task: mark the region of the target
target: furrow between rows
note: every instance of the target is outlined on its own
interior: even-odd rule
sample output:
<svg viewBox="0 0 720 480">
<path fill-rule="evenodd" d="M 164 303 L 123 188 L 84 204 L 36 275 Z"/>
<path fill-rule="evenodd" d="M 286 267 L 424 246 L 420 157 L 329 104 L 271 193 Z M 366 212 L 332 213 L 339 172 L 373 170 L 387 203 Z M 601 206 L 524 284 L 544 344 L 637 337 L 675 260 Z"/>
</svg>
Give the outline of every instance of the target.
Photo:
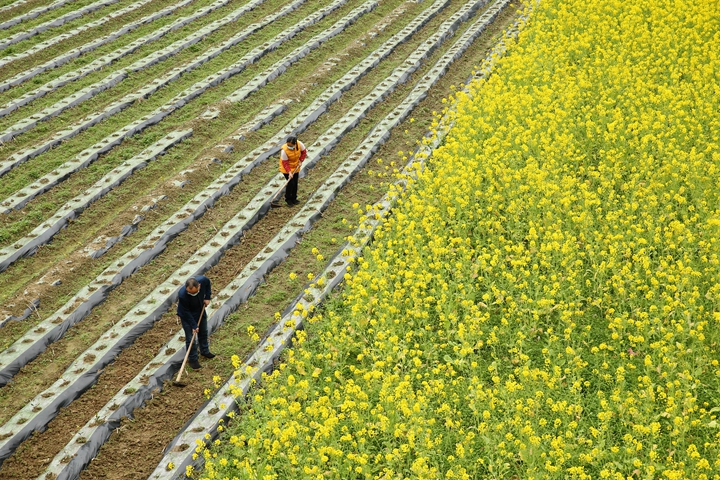
<svg viewBox="0 0 720 480">
<path fill-rule="evenodd" d="M 266 0 L 254 0 L 224 18 L 195 32 L 165 48 L 151 54 L 124 68 L 110 74 L 105 78 L 60 100 L 53 105 L 16 123 L 0 133 L 0 141 L 7 141 L 33 128 L 40 122 L 45 121 L 93 97 L 98 93 L 117 84 L 131 73 L 143 70 L 175 55 L 200 41 L 206 36 L 262 4 Z M 252 24 L 227 41 L 222 45 L 199 57 L 186 65 L 174 69 L 164 76 L 155 80 L 139 94 L 132 93 L 117 101 L 117 103 L 133 102 L 140 98 L 146 98 L 176 80 L 182 75 L 191 71 L 246 39 L 252 34 L 276 20 L 296 9 L 302 3 L 296 2 L 258 23 Z M 204 10 L 206 14 L 226 4 L 231 0 L 220 0 Z"/>
<path fill-rule="evenodd" d="M 68 13 L 56 19 L 50 20 L 28 30 L 23 31 L 9 37 L 0 40 L 0 51 L 8 47 L 54 27 L 60 26 L 68 22 L 81 17 L 88 13 L 95 11 L 118 2 L 121 0 L 100 0 L 96 2 L 77 10 Z"/>
<path fill-rule="evenodd" d="M 242 234 L 265 215 L 277 188 L 282 185 L 279 178 L 274 178 L 249 202 L 248 206 L 231 220 L 187 262 L 143 300 L 137 303 L 133 310 L 77 359 L 56 382 L 24 407 L 5 425 L 0 428 L 0 436 L 12 435 L 0 442 L 0 458 L 6 458 L 32 431 L 45 425 L 57 412 L 58 405 L 66 405 L 95 381 L 98 371 L 110 362 L 119 352 L 150 327 L 176 299 L 178 285 L 190 275 L 202 273 L 218 262 L 224 251 L 236 243 Z M 356 126 L 369 110 L 384 98 L 418 68 L 423 58 L 427 57 L 462 21 L 483 4 L 485 0 L 478 0 L 465 6 L 444 23 L 440 31 L 431 37 L 434 41 L 424 43 L 378 88 L 361 101 L 362 108 L 356 107 L 311 148 L 321 155 L 332 149 L 340 137 Z M 303 168 L 308 169 L 318 160 L 315 156 Z M 194 266 L 203 261 L 199 267 Z"/>
<path fill-rule="evenodd" d="M 69 72 L 27 93 L 19 99 L 2 106 L 3 116 L 25 104 L 50 92 L 70 82 L 81 78 L 91 73 L 107 66 L 121 58 L 175 30 L 195 20 L 205 16 L 230 1 L 220 0 L 207 7 L 200 8 L 191 15 L 178 18 L 172 23 L 154 31 L 104 56 L 77 70 Z M 90 52 L 145 24 L 156 20 L 192 3 L 192 0 L 183 0 L 178 3 L 167 7 L 154 14 L 149 15 L 127 25 L 107 35 L 61 54 L 40 65 L 31 67 L 0 83 L 0 92 L 21 84 L 50 69 L 59 67 L 83 54 Z M 19 102 L 15 107 L 13 102 Z"/>
<path fill-rule="evenodd" d="M 316 23 L 333 11 L 348 2 L 346 0 L 336 0 L 328 6 L 310 15 L 290 29 L 278 35 L 270 41 L 252 50 L 235 63 L 215 73 L 196 83 L 150 113 L 113 133 L 29 186 L 17 191 L 0 203 L 6 210 L 22 208 L 27 202 L 56 185 L 73 173 L 88 166 L 102 154 L 111 150 L 125 139 L 155 124 L 203 93 L 208 89 L 243 71 L 246 67 L 273 50 L 310 25 Z M 238 43 L 263 26 L 299 7 L 306 0 L 297 0 L 275 14 L 267 17 L 260 23 L 252 25 L 208 54 L 193 62 L 188 66 L 175 68 L 159 80 L 131 94 L 107 107 L 113 112 L 119 111 L 133 104 L 136 100 L 147 97 L 162 87 L 176 80 L 182 75 Z M 107 111 L 98 114 L 104 118 L 110 116 Z"/>
<path fill-rule="evenodd" d="M 0 30 L 4 30 L 22 22 L 33 19 L 42 14 L 56 9 L 77 0 L 58 0 L 50 4 L 34 9 L 26 13 L 13 18 L 4 22 L 0 23 Z M 6 7 L 11 7 L 18 6 L 25 2 L 16 2 Z"/>
<path fill-rule="evenodd" d="M 405 187 L 406 181 L 402 176 L 395 187 L 369 210 L 366 220 L 359 226 L 351 240 L 341 247 L 315 282 L 293 301 L 255 350 L 182 430 L 166 449 L 166 453 L 149 479 L 156 480 L 173 480 L 181 477 L 188 466 L 198 467 L 202 465 L 203 457 L 195 454 L 196 450 L 188 446 L 206 445 L 219 435 L 218 427 L 229 420 L 230 413 L 237 410 L 236 398 L 247 395 L 252 385 L 260 381 L 263 373 L 269 373 L 274 367 L 283 350 L 289 345 L 296 330 L 302 328 L 305 316 L 327 298 L 331 291 L 339 285 L 352 259 L 359 257 L 363 249 L 371 240 L 375 230 L 392 209 L 398 194 Z M 429 88 L 442 76 L 452 62 L 458 58 L 511 1 L 499 0 L 492 5 L 435 65 L 432 69 L 397 108 L 374 128 L 352 155 L 357 155 L 359 160 L 355 168 L 360 168 L 378 147 L 377 143 L 384 141 L 392 128 L 398 125 L 427 93 Z M 422 168 L 426 160 L 442 141 L 449 127 L 445 121 L 431 144 L 421 147 L 409 160 L 402 173 L 407 176 Z M 483 76 L 489 75 L 496 60 L 504 53 L 505 45 L 502 41 L 487 57 L 488 61 L 483 71 Z M 516 28 L 507 33 L 511 36 L 518 34 Z"/>
<path fill-rule="evenodd" d="M 108 22 L 138 9 L 152 2 L 154 0 L 140 0 L 121 9 L 108 13 L 99 19 L 82 25 L 44 41 L 40 42 L 25 50 L 0 58 L 0 67 L 21 59 L 27 58 L 40 52 L 47 48 L 65 41 L 84 32 L 101 26 Z M 133 22 L 119 30 L 120 34 L 113 37 L 112 34 L 104 37 L 105 41 L 96 45 L 99 46 L 112 40 L 125 33 L 126 33 L 143 24 L 169 14 L 177 7 L 173 8 L 165 8 L 158 12 L 147 16 L 138 22 Z M 4 109 L 0 111 L 0 116 L 5 116 L 7 113 Z M 84 52 L 90 51 L 85 47 Z M 186 0 L 185 4 L 190 3 Z"/>
<path fill-rule="evenodd" d="M 27 3 L 30 0 L 15 0 L 15 1 L 9 4 L 2 7 L 0 7 L 0 13 L 16 8 Z"/>
<path fill-rule="evenodd" d="M 70 326 L 80 321 L 96 306 L 100 304 L 111 290 L 120 284 L 135 271 L 148 263 L 162 253 L 168 243 L 221 198 L 231 192 L 252 169 L 279 152 L 280 140 L 291 134 L 298 135 L 310 126 L 335 102 L 383 59 L 387 57 L 397 46 L 406 41 L 448 4 L 448 0 L 437 0 L 435 2 L 351 70 L 325 90 L 307 107 L 293 119 L 275 136 L 246 155 L 148 235 L 139 245 L 113 263 L 92 282 L 82 289 L 62 307 L 40 324 L 38 328 L 27 333 L 0 355 L 0 385 L 4 384 L 25 364 L 44 350 L 47 345 L 59 339 Z M 248 84 L 262 83 L 263 73 Z M 239 93 L 235 91 L 231 96 L 237 101 Z"/>
</svg>

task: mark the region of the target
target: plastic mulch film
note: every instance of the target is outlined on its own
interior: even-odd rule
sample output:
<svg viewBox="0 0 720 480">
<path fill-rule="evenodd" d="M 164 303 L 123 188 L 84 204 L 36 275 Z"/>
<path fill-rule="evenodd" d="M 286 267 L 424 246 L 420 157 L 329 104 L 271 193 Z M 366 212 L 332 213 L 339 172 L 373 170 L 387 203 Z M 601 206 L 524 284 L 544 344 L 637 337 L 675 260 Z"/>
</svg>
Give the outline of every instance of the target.
<svg viewBox="0 0 720 480">
<path fill-rule="evenodd" d="M 47 346 L 62 337 L 69 327 L 82 320 L 96 306 L 103 302 L 111 291 L 138 269 L 148 263 L 165 250 L 167 243 L 188 227 L 191 222 L 204 214 L 220 196 L 227 194 L 232 186 L 225 184 L 226 190 L 210 189 L 211 193 L 206 190 L 200 193 L 172 216 L 149 234 L 140 244 L 115 261 L 90 283 L 83 288 L 54 313 L 20 338 L 6 350 L 0 353 L 0 386 L 5 385 L 20 368 L 44 351 Z M 256 121 L 268 121 L 266 113 Z"/>
<path fill-rule="evenodd" d="M 81 17 L 86 14 L 100 9 L 104 7 L 118 2 L 120 0 L 100 0 L 91 4 L 63 15 L 55 19 L 49 20 L 43 23 L 0 40 L 0 51 L 21 41 L 29 38 L 52 28 L 63 25 L 68 22 Z"/>
<path fill-rule="evenodd" d="M 229 314 L 250 297 L 269 271 L 284 260 L 304 232 L 311 228 L 342 186 L 349 182 L 352 176 L 363 167 L 388 136 L 370 134 L 373 141 L 366 141 L 331 175 L 325 184 L 269 243 L 262 253 L 258 254 L 228 286 L 217 294 L 217 298 L 226 302 L 209 317 L 209 330 L 214 332 Z M 123 416 L 131 415 L 134 408 L 143 404 L 163 382 L 171 377 L 182 360 L 184 340 L 180 340 L 183 335 L 179 331 L 174 338 L 164 346 L 162 350 L 132 381 L 127 384 L 107 404 L 97 416 L 104 422 L 100 425 L 94 420 L 83 427 L 63 450 L 57 455 L 44 475 L 53 474 L 61 478 L 71 478 L 91 460 Z M 323 135 L 326 145 L 318 144 L 313 146 L 324 154 L 338 142 Z M 389 116 L 382 128 L 388 130 L 403 120 L 403 115 Z M 457 23 L 450 20 L 446 28 L 456 27 Z M 406 116 L 412 108 L 402 108 Z M 410 101 L 415 105 L 420 100 Z M 424 84 L 424 88 L 429 88 L 429 84 Z"/>
<path fill-rule="evenodd" d="M 46 184 L 23 188 L 1 202 L 4 207 L 20 208 L 31 199 L 50 188 L 71 173 L 87 166 L 99 156 L 118 145 L 125 139 L 155 124 L 210 88 L 243 71 L 245 67 L 270 52 L 305 28 L 317 22 L 333 10 L 344 4 L 348 0 L 337 0 L 333 4 L 316 12 L 286 31 L 276 36 L 272 41 L 252 50 L 237 62 L 199 81 L 150 113 L 118 130 L 76 156 L 42 179 Z M 161 88 L 177 80 L 184 74 L 191 71 L 245 40 L 257 31 L 300 7 L 307 0 L 297 0 L 266 17 L 259 23 L 250 24 L 238 33 L 218 46 L 182 66 L 174 68 L 154 81 L 114 102 L 100 112 L 91 114 L 56 134 L 44 143 L 18 152 L 10 157 L 10 162 L 21 163 L 76 135 L 82 131 L 130 106 L 138 100 L 148 97 Z M 216 22 L 198 30 L 187 37 L 161 50 L 149 54 L 128 67 L 112 73 L 102 80 L 53 104 L 37 114 L 21 120 L 0 134 L 0 139 L 5 141 L 32 128 L 39 122 L 44 121 L 85 100 L 121 81 L 131 73 L 163 60 L 196 43 L 219 28 Z M 243 14 L 266 0 L 254 0 L 239 9 Z M 227 16 L 221 23 L 230 23 Z"/>
<path fill-rule="evenodd" d="M 0 459 L 4 459 L 35 430 L 43 428 L 57 413 L 58 409 L 68 404 L 81 395 L 83 391 L 95 382 L 99 371 L 112 361 L 119 353 L 153 325 L 176 299 L 178 286 L 189 276 L 202 274 L 217 263 L 226 250 L 238 242 L 243 233 L 265 215 L 270 208 L 270 202 L 276 191 L 283 183 L 283 177 L 278 175 L 257 194 L 244 209 L 223 226 L 217 234 L 196 252 L 194 256 L 157 287 L 75 361 L 53 385 L 37 396 L 10 419 L 0 430 Z M 419 60 L 405 67 L 406 71 L 397 68 L 393 74 L 394 80 L 384 82 L 385 86 L 370 94 L 376 98 L 371 102 L 365 102 L 364 108 L 356 107 L 334 128 L 334 135 L 325 137 L 324 147 L 317 145 L 318 156 L 305 162 L 300 175 L 313 166 L 323 152 L 332 148 L 344 134 L 357 124 L 371 106 L 379 101 L 412 71 L 419 65 Z"/>
<path fill-rule="evenodd" d="M 48 5 L 36 8 L 24 14 L 12 18 L 4 22 L 0 23 L 0 30 L 4 30 L 19 23 L 35 18 L 43 13 L 54 10 L 74 1 L 75 0 L 56 0 L 56 1 Z M 14 2 L 3 9 L 20 5 L 27 2 Z"/>
<path fill-rule="evenodd" d="M 163 251 L 169 242 L 198 218 L 221 197 L 229 193 L 253 168 L 279 152 L 281 140 L 271 139 L 241 159 L 166 221 L 154 230 L 136 247 L 114 262 L 91 283 L 82 289 L 62 307 L 42 323 L 39 328 L 26 334 L 9 349 L 0 354 L 0 385 L 5 383 L 27 362 L 43 351 L 47 345 L 59 339 L 69 327 L 83 319 L 94 307 L 103 302 L 111 290 L 120 284 L 137 269 L 148 263 Z M 291 121 L 276 137 L 284 139 L 288 135 L 301 133 L 326 111 L 328 107 L 391 51 L 421 27 L 440 10 L 447 5 L 448 0 L 437 0 L 434 4 L 419 15 L 400 32 L 394 35 L 358 65 L 328 88 L 308 107 Z M 331 129 L 332 138 L 337 138 L 336 132 Z"/>
<path fill-rule="evenodd" d="M 0 458 L 5 458 L 34 430 L 41 428 L 57 414 L 57 409 L 72 401 L 94 382 L 99 370 L 113 359 L 115 355 L 151 326 L 175 300 L 177 292 L 175 287 L 188 276 L 202 273 L 216 263 L 225 250 L 238 241 L 240 235 L 266 213 L 275 190 L 283 182 L 278 178 L 265 187 L 236 218 L 227 223 L 219 234 L 196 253 L 197 258 L 208 257 L 207 261 L 197 269 L 198 259 L 193 258 L 162 285 L 142 301 L 118 324 L 86 351 L 82 358 L 99 358 L 95 363 L 77 360 L 55 384 L 39 395 L 0 429 L 0 433 L 5 439 L 0 442 Z M 416 51 L 405 65 L 405 72 L 398 68 L 392 75 L 392 81 L 386 80 L 372 95 L 376 99 L 365 104 L 365 108 L 355 108 L 340 128 L 334 127 L 341 135 L 356 125 L 373 103 L 377 103 L 398 84 L 406 80 L 408 76 L 432 50 L 426 43 L 424 55 Z M 466 17 L 481 4 L 478 0 L 475 7 L 465 8 L 465 13 L 455 14 L 454 18 L 444 24 L 451 30 L 457 27 L 462 17 Z M 338 134 L 326 140 L 326 148 L 330 149 L 338 142 Z M 438 41 L 447 36 L 447 31 L 436 36 Z M 312 162 L 306 162 L 305 168 L 312 168 Z M 207 247 L 212 244 L 220 246 Z"/>
<path fill-rule="evenodd" d="M 199 9 L 189 16 L 180 17 L 170 24 L 159 28 L 151 33 L 139 38 L 127 45 L 97 59 L 80 69 L 71 71 L 27 93 L 31 98 L 22 104 L 44 95 L 43 90 L 51 91 L 71 81 L 81 78 L 94 71 L 98 70 L 131 53 L 141 46 L 148 44 L 177 29 L 195 20 L 204 16 L 228 2 L 220 0 Z M 159 11 L 127 24 L 120 29 L 58 55 L 41 64 L 27 69 L 0 83 L 0 92 L 22 83 L 50 69 L 56 68 L 83 54 L 94 50 L 103 45 L 140 26 L 170 14 L 174 11 L 190 4 L 193 0 L 183 0 Z M 25 51 L 17 54 L 4 57 L 1 61 L 9 62 L 23 56 Z"/>
<path fill-rule="evenodd" d="M 0 249 L 0 272 L 4 271 L 7 267 L 18 259 L 33 254 L 38 247 L 49 242 L 55 234 L 65 227 L 70 220 L 75 218 L 91 204 L 104 196 L 111 190 L 119 185 L 137 170 L 145 167 L 148 163 L 164 153 L 171 147 L 192 135 L 192 129 L 172 132 L 138 154 L 116 167 L 90 187 L 83 192 L 67 202 L 50 217 L 24 237 L 16 241 L 10 246 Z"/>
<path fill-rule="evenodd" d="M 92 284 L 84 289 L 69 301 L 54 315 L 48 319 L 34 331 L 25 335 L 6 351 L 0 354 L 0 386 L 5 383 L 27 362 L 42 352 L 46 346 L 61 337 L 69 326 L 81 320 L 95 306 L 104 300 L 109 292 L 135 270 L 149 261 L 163 251 L 166 243 L 184 229 L 194 219 L 202 215 L 219 197 L 228 193 L 249 170 L 277 152 L 279 148 L 274 140 L 250 153 L 251 161 L 242 168 L 237 164 L 207 189 L 192 200 L 171 219 L 147 236 L 148 242 L 154 243 L 154 254 L 139 255 L 138 250 L 134 249 L 112 265 Z M 357 8 L 336 23 L 335 27 L 349 24 L 376 6 L 376 2 L 371 0 Z M 262 112 L 251 122 L 250 129 L 258 128 L 282 112 L 287 107 L 279 105 Z M 64 322 L 61 318 L 78 301 L 82 301 L 81 306 L 71 313 Z M 337 34 L 337 28 L 322 33 L 325 37 Z M 120 266 L 128 273 L 124 276 L 117 274 Z M 102 293 L 93 294 L 88 300 L 85 295 L 98 290 Z M 94 256 L 101 256 L 107 249 L 100 249 Z M 299 123 L 307 122 L 309 117 L 303 116 Z M 37 245 L 27 245 L 25 249 L 31 252 L 30 247 L 37 248 Z M 310 42 L 315 43 L 320 41 L 316 35 Z M 288 134 L 299 130 L 296 128 L 282 134 Z M 192 218 L 188 217 L 188 211 L 193 212 Z M 113 276 L 112 281 L 108 281 L 108 276 Z M 0 272 L 4 266 L 0 262 Z M 318 117 L 311 115 L 313 121 Z M 130 229 L 137 227 L 131 224 Z M 128 265 L 133 265 L 132 271 Z M 57 322 L 63 325 L 56 326 Z"/>
<path fill-rule="evenodd" d="M 369 210 L 365 220 L 350 239 L 329 262 L 328 266 L 319 277 L 314 286 L 307 289 L 286 309 L 281 319 L 270 331 L 233 377 L 228 380 L 205 406 L 186 426 L 166 449 L 166 454 L 149 478 L 153 480 L 169 480 L 182 477 L 187 465 L 199 466 L 202 456 L 193 461 L 194 446 L 204 445 L 218 436 L 217 427 L 228 420 L 228 414 L 237 409 L 233 392 L 246 395 L 252 385 L 261 379 L 262 373 L 270 372 L 282 351 L 289 343 L 296 329 L 302 328 L 303 318 L 328 296 L 329 292 L 341 282 L 352 259 L 356 258 L 371 239 L 376 228 L 388 214 L 397 197 L 397 192 L 405 186 L 405 180 L 398 180 L 398 190 L 388 194 Z M 403 174 L 409 175 L 420 169 L 434 148 L 440 144 L 448 130 L 441 128 L 431 144 L 420 148 L 403 170 Z M 483 22 L 480 28 L 469 34 L 474 38 L 511 0 L 501 0 L 488 10 L 476 24 Z M 403 120 L 412 109 L 402 105 L 386 118 L 387 123 L 382 128 L 391 128 Z M 503 40 L 488 57 L 488 62 L 494 62 L 505 49 Z M 449 62 L 456 55 L 457 51 L 437 63 Z M 469 47 L 468 37 L 457 42 Z M 370 143 L 373 136 L 372 131 L 363 143 Z M 512 36 L 517 33 L 517 27 L 507 33 Z M 486 63 L 486 75 L 493 67 Z"/>
<path fill-rule="evenodd" d="M 26 4 L 30 0 L 16 0 L 2 7 L 0 7 L 0 13 L 3 12 L 16 8 L 19 6 Z"/>
<path fill-rule="evenodd" d="M 21 52 L 8 55 L 0 59 L 0 67 L 17 60 L 31 56 L 51 46 L 59 43 L 88 30 L 98 27 L 110 21 L 133 11 L 151 2 L 153 0 L 140 0 L 121 9 L 109 13 L 103 16 L 99 19 L 82 25 L 44 41 L 36 44 L 29 48 Z M 146 20 L 134 27 L 161 17 L 162 15 L 158 15 L 159 12 L 144 18 L 152 17 L 152 20 Z M 123 27 L 124 33 L 130 32 L 133 28 Z M 167 14 L 178 7 L 174 7 Z"/>
</svg>

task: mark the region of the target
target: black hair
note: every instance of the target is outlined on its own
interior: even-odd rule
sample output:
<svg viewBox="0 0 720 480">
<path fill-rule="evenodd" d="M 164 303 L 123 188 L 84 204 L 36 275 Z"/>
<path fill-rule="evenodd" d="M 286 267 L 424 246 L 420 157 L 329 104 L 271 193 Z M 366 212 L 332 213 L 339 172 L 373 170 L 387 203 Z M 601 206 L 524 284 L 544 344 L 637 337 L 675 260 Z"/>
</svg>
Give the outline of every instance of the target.
<svg viewBox="0 0 720 480">
<path fill-rule="evenodd" d="M 287 139 L 286 143 L 293 145 L 297 143 L 297 137 L 295 136 L 289 136 Z"/>
<path fill-rule="evenodd" d="M 193 277 L 186 279 L 185 286 L 187 288 L 192 288 L 199 287 L 199 282 Z"/>
</svg>

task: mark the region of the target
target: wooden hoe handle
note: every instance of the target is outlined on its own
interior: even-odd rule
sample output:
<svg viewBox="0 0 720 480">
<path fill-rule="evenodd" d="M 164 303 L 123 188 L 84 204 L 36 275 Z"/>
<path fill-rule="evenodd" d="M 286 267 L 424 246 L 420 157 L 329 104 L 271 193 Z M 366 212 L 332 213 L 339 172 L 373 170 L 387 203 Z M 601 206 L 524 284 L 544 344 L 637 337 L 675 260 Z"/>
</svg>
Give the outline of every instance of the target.
<svg viewBox="0 0 720 480">
<path fill-rule="evenodd" d="M 176 379 L 176 382 L 179 382 L 184 371 L 187 362 L 189 357 L 189 354 L 191 350 L 197 334 L 197 332 L 193 332 L 193 336 L 192 336 L 190 344 L 189 344 L 180 370 Z M 198 328 L 203 316 L 205 308 L 204 303 L 198 320 L 197 327 Z"/>
</svg>

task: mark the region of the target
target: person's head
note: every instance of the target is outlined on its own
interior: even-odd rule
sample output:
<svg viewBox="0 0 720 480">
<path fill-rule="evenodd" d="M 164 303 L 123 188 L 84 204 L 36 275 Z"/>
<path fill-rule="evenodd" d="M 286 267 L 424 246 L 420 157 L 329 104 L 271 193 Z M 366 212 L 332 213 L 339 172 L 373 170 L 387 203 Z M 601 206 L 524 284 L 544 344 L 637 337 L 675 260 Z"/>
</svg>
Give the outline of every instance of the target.
<svg viewBox="0 0 720 480">
<path fill-rule="evenodd" d="M 295 136 L 289 136 L 286 141 L 286 143 L 287 147 L 291 150 L 294 150 L 297 145 L 297 137 Z"/>
<path fill-rule="evenodd" d="M 193 277 L 187 279 L 185 283 L 186 292 L 190 295 L 195 297 L 198 293 L 200 289 L 200 285 L 198 281 Z"/>
</svg>

